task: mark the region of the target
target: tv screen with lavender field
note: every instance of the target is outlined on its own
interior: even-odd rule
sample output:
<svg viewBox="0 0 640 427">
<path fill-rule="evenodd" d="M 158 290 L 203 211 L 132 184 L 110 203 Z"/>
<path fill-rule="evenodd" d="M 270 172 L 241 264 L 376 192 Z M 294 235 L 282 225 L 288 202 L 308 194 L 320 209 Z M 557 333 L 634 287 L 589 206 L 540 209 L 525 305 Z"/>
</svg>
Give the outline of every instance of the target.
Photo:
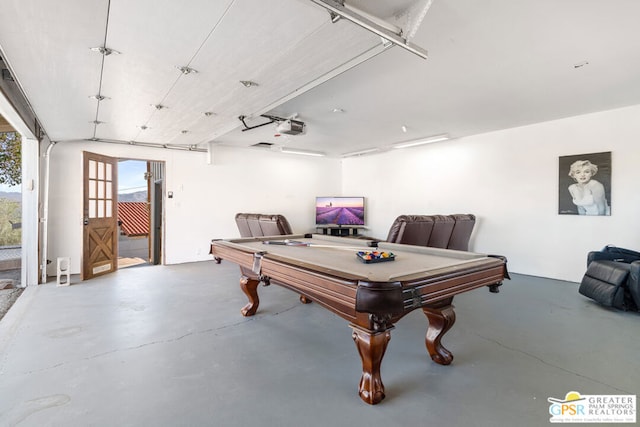
<svg viewBox="0 0 640 427">
<path fill-rule="evenodd" d="M 364 197 L 316 197 L 316 225 L 347 225 L 351 226 L 364 225 L 364 215 L 365 211 L 364 204 Z"/>
</svg>

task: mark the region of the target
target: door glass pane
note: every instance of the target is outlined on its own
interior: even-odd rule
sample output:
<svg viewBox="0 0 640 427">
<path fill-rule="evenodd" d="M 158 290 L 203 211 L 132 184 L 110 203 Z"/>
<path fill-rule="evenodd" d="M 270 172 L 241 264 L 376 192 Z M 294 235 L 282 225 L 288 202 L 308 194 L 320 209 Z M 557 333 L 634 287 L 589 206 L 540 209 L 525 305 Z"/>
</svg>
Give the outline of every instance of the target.
<svg viewBox="0 0 640 427">
<path fill-rule="evenodd" d="M 95 179 L 97 177 L 96 166 L 96 161 L 92 160 L 90 160 L 89 163 L 89 170 L 88 172 L 89 178 Z"/>
<path fill-rule="evenodd" d="M 105 204 L 104 200 L 98 200 L 98 210 L 97 217 L 99 218 L 103 218 L 105 217 L 104 212 Z"/>
<path fill-rule="evenodd" d="M 96 198 L 97 193 L 96 190 L 97 181 L 90 179 L 88 183 L 89 189 L 89 198 Z"/>
<path fill-rule="evenodd" d="M 113 216 L 112 209 L 112 202 L 111 200 L 107 200 L 106 203 L 106 209 L 105 216 L 107 217 L 111 217 Z"/>
<path fill-rule="evenodd" d="M 112 183 L 108 182 L 106 186 L 106 194 L 105 198 L 107 199 L 111 199 L 113 198 L 112 191 Z"/>
<path fill-rule="evenodd" d="M 97 216 L 97 207 L 96 200 L 89 200 L 89 217 L 92 218 L 96 218 Z"/>
<path fill-rule="evenodd" d="M 112 165 L 109 163 L 107 163 L 106 166 L 106 180 L 108 181 L 112 181 Z"/>
<path fill-rule="evenodd" d="M 99 181 L 98 184 L 98 196 L 96 196 L 100 199 L 104 199 L 105 192 L 104 190 L 105 182 L 103 181 Z"/>
<path fill-rule="evenodd" d="M 104 172 L 104 168 L 105 166 L 104 162 L 98 162 L 98 179 L 100 180 L 104 180 L 104 176 L 105 176 Z"/>
</svg>

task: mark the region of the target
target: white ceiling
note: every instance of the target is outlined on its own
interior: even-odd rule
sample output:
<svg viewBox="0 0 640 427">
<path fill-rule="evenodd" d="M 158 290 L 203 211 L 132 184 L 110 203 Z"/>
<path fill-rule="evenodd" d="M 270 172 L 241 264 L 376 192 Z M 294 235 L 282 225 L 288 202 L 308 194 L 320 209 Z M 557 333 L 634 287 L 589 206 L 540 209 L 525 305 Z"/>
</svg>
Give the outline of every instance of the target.
<svg viewBox="0 0 640 427">
<path fill-rule="evenodd" d="M 384 48 L 379 37 L 343 19 L 332 25 L 328 12 L 310 0 L 192 0 L 188 1 L 126 0 L 0 0 L 0 49 L 48 136 L 54 141 L 86 139 L 205 147 L 207 142 L 245 147 L 261 142 L 324 153 L 334 156 L 375 147 L 386 149 L 393 143 L 444 133 L 454 138 L 640 103 L 640 2 L 633 0 L 534 0 L 434 0 L 412 41 L 430 53 L 425 60 L 400 47 Z M 425 10 L 429 0 L 349 0 L 345 3 L 393 23 L 411 7 Z M 249 126 L 266 122 L 261 113 L 291 118 L 294 114 L 307 125 L 306 135 L 275 137 L 275 123 L 244 132 L 238 116 L 246 115 Z M 103 45 L 121 53 L 104 56 L 89 49 Z M 99 102 L 89 97 L 98 93 L 109 98 Z M 239 81 L 252 80 L 257 86 L 246 88 Z M 178 67 L 188 67 L 197 71 L 184 75 Z"/>
</svg>

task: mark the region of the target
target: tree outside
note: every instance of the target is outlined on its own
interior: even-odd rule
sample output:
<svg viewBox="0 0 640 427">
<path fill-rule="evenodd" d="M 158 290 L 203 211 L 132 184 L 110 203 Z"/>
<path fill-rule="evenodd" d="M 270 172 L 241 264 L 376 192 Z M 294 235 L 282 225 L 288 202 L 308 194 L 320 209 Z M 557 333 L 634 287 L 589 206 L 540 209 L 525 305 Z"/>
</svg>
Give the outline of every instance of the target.
<svg viewBox="0 0 640 427">
<path fill-rule="evenodd" d="M 4 198 L 0 198 L 0 247 L 5 246 L 21 245 L 21 203 Z"/>
<path fill-rule="evenodd" d="M 21 185 L 21 138 L 19 133 L 15 132 L 0 132 L 0 189 Z M 19 198 L 11 197 L 6 197 L 4 193 L 0 198 L 0 246 L 21 245 L 21 203 Z M 14 195 L 17 193 L 6 193 L 6 196 Z"/>
<path fill-rule="evenodd" d="M 22 292 L 24 288 L 20 287 L 21 273 L 20 247 L 21 243 L 21 198 L 20 194 L 21 174 L 21 135 L 14 131 L 9 132 L 0 132 L 0 320 Z"/>
<path fill-rule="evenodd" d="M 2 132 L 0 135 L 0 184 L 4 184 L 9 186 L 13 186 L 21 184 L 21 136 L 16 132 Z"/>
</svg>

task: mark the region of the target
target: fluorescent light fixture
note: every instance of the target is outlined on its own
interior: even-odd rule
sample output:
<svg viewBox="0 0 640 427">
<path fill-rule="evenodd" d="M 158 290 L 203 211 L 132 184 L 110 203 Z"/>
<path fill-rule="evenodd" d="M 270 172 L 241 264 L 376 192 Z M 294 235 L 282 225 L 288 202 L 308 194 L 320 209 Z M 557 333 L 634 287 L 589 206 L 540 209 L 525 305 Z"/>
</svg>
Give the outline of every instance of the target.
<svg viewBox="0 0 640 427">
<path fill-rule="evenodd" d="M 397 143 L 392 146 L 394 148 L 406 148 L 426 144 L 442 141 L 450 139 L 447 133 L 446 134 L 438 135 L 424 138 L 420 139 Z"/>
<path fill-rule="evenodd" d="M 322 157 L 326 155 L 325 153 L 312 151 L 303 150 L 287 148 L 282 148 L 281 151 L 282 153 L 293 154 L 304 155 L 311 156 Z"/>
<path fill-rule="evenodd" d="M 377 148 L 369 148 L 371 149 L 366 149 L 348 153 L 343 154 L 342 156 L 343 158 L 348 157 L 352 157 L 359 156 L 371 153 L 377 152 L 380 150 Z"/>
</svg>

